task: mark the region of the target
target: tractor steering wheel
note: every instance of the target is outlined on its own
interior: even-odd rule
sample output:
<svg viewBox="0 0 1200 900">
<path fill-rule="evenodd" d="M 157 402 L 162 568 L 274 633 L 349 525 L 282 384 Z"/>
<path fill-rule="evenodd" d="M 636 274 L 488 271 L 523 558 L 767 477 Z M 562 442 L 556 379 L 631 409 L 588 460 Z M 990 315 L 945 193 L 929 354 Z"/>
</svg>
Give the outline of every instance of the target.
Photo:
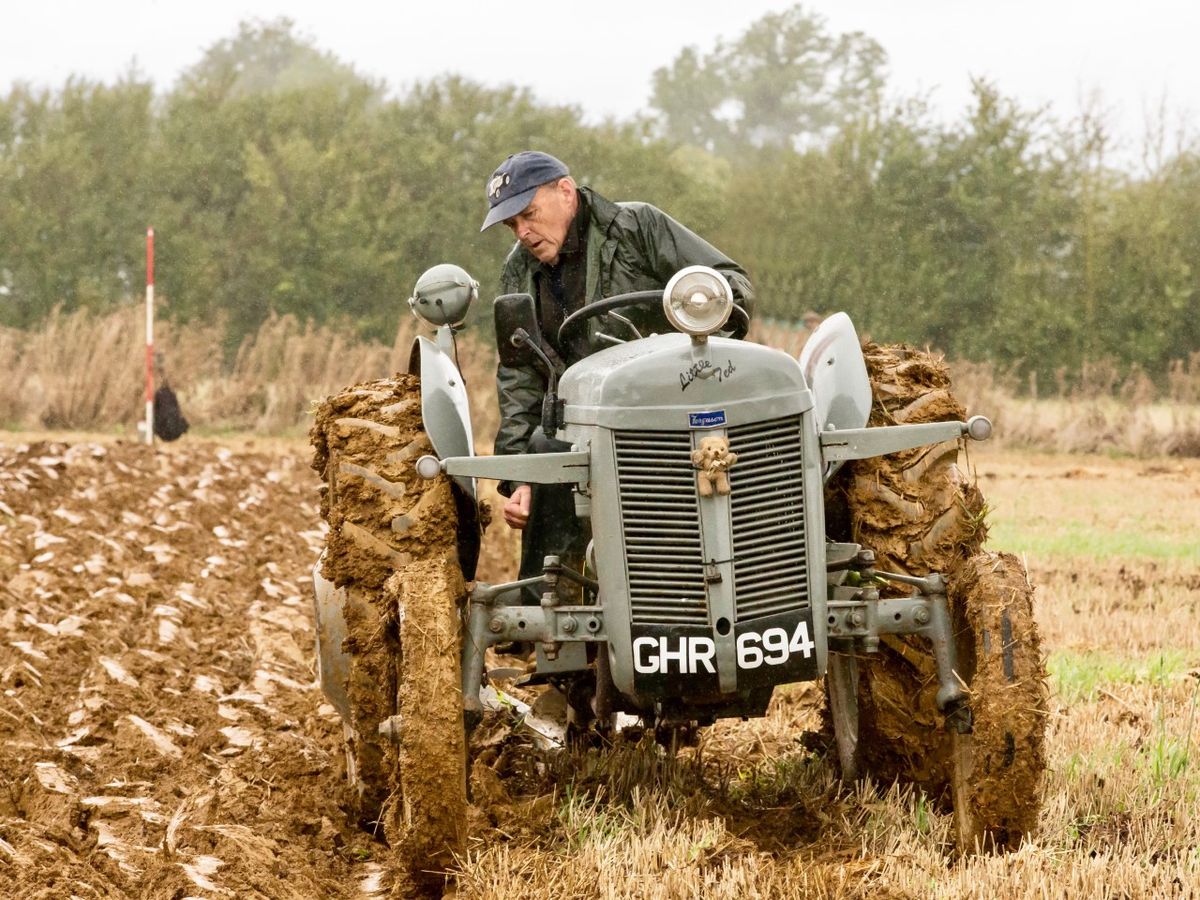
<svg viewBox="0 0 1200 900">
<path fill-rule="evenodd" d="M 567 347 L 588 320 L 626 306 L 639 306 L 662 305 L 664 293 L 660 290 L 643 290 L 613 296 L 585 305 L 572 313 L 562 322 L 558 334 L 558 346 Z M 749 331 L 750 323 L 750 316 L 739 304 L 733 303 L 730 319 L 733 327 L 729 337 L 736 339 L 743 339 Z"/>
</svg>

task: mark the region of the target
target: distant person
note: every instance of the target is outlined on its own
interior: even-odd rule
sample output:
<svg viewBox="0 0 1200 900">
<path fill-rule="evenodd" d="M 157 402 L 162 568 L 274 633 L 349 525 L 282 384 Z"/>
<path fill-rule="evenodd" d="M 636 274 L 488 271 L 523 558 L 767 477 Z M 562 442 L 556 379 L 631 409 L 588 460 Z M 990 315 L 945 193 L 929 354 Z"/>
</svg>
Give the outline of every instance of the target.
<svg viewBox="0 0 1200 900">
<path fill-rule="evenodd" d="M 162 354 L 154 353 L 154 368 L 160 375 L 161 383 L 153 395 L 153 432 L 159 439 L 170 442 L 178 439 L 189 430 L 190 425 L 185 416 L 167 377 Z"/>
<path fill-rule="evenodd" d="M 533 298 L 543 338 L 568 366 L 596 350 L 584 336 L 569 346 L 559 346 L 558 329 L 568 314 L 602 298 L 642 290 L 661 290 L 678 270 L 691 265 L 704 265 L 721 271 L 730 282 L 736 302 L 750 313 L 754 294 L 744 269 L 722 252 L 653 205 L 637 202 L 614 203 L 587 187 L 579 187 L 561 160 L 540 151 L 521 151 L 503 161 L 485 185 L 489 210 L 480 231 L 502 223 L 518 238 L 503 267 L 499 293 L 529 293 Z M 569 485 L 535 486 L 503 482 L 499 491 L 509 498 L 503 512 L 508 526 L 524 531 L 520 577 L 541 574 L 544 556 L 581 557 L 583 536 L 575 514 Z M 494 452 L 500 455 L 537 451 L 535 433 L 541 421 L 541 405 L 547 386 L 546 377 L 534 366 L 508 367 L 501 365 L 497 372 L 500 421 Z"/>
</svg>

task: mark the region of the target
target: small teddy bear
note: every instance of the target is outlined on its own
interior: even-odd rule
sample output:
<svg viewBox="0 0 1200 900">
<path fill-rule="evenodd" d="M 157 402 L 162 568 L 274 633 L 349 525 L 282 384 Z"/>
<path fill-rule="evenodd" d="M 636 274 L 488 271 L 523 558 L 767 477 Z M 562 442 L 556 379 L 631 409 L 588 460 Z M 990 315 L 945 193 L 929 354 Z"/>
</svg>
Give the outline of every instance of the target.
<svg viewBox="0 0 1200 900">
<path fill-rule="evenodd" d="M 692 451 L 691 458 L 697 473 L 699 496 L 704 497 L 712 497 L 714 492 L 719 495 L 729 495 L 731 488 L 727 470 L 737 462 L 737 454 L 730 451 L 728 441 L 725 437 L 712 436 L 701 439 L 700 446 Z"/>
</svg>

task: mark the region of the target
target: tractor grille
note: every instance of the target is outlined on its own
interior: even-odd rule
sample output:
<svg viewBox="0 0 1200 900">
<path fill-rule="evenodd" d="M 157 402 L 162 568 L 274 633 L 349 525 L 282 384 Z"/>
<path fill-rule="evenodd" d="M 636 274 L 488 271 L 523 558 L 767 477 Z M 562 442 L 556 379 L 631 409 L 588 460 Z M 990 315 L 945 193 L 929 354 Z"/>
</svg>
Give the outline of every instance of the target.
<svg viewBox="0 0 1200 900">
<path fill-rule="evenodd" d="M 708 624 L 699 515 L 694 472 L 691 461 L 691 438 L 689 432 L 643 432 L 618 431 L 614 434 L 632 616 L 634 624 Z"/>
<path fill-rule="evenodd" d="M 730 469 L 736 609 L 739 621 L 801 609 L 807 605 L 807 565 L 801 424 L 798 416 L 730 428 L 728 434 L 731 449 L 738 454 L 737 464 Z"/>
<path fill-rule="evenodd" d="M 616 431 L 614 437 L 633 623 L 701 625 L 708 624 L 703 548 L 695 472 L 691 463 L 691 432 Z M 739 459 L 730 471 L 736 617 L 740 621 L 806 608 L 808 579 L 800 417 L 790 417 L 728 429 L 730 446 Z"/>
</svg>

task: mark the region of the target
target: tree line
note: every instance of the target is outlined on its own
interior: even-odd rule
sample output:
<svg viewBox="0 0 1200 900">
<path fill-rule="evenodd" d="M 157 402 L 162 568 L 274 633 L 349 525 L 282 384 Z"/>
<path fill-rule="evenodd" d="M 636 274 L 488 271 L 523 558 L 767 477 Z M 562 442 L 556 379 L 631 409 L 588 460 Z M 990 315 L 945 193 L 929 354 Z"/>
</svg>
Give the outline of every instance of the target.
<svg viewBox="0 0 1200 900">
<path fill-rule="evenodd" d="M 285 21 L 241 25 L 162 94 L 134 70 L 110 84 L 74 78 L 53 90 L 14 85 L 0 103 L 0 326 L 35 328 L 54 307 L 103 311 L 141 296 L 144 228 L 156 227 L 157 291 L 167 315 L 179 322 L 223 320 L 230 350 L 272 313 L 343 324 L 364 336 L 391 339 L 417 274 L 436 262 L 455 261 L 479 278 L 485 300 L 493 295 L 508 236 L 479 232 L 486 179 L 500 159 L 520 148 L 546 149 L 565 160 L 580 180 L 613 199 L 640 199 L 660 206 L 744 263 L 757 287 L 760 315 L 785 320 L 843 310 L 876 339 L 932 345 L 955 357 L 992 361 L 1022 372 L 1077 372 L 1088 359 L 1104 358 L 1156 374 L 1199 349 L 1200 155 L 1187 146 L 1159 156 L 1136 177 L 1107 163 L 1113 146 L 1100 117 L 1083 115 L 1066 126 L 1021 107 L 989 83 L 975 82 L 973 104 L 955 124 L 938 121 L 921 100 L 886 97 L 886 53 L 865 34 L 831 35 L 821 20 L 797 8 L 763 17 L 735 40 L 685 50 L 654 74 L 650 109 L 631 120 L 588 124 L 579 108 L 539 102 L 526 88 L 484 86 L 452 75 L 395 92 L 314 46 Z"/>
</svg>

